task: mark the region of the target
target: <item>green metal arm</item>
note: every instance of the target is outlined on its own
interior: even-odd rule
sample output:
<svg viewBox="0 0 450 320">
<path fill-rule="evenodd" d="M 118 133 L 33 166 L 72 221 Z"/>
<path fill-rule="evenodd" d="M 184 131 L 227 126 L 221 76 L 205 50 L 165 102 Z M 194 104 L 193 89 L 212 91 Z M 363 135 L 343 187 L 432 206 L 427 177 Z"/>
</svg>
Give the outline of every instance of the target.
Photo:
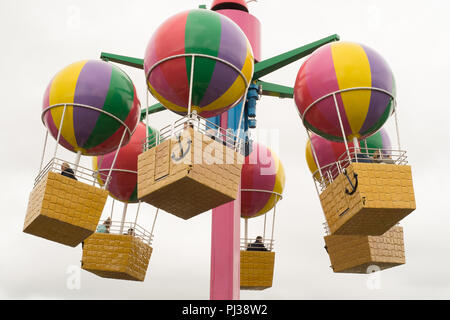
<svg viewBox="0 0 450 320">
<path fill-rule="evenodd" d="M 265 82 L 258 79 L 277 70 L 310 54 L 318 48 L 328 43 L 339 40 L 339 36 L 336 34 L 322 39 L 290 51 L 262 61 L 255 64 L 253 79 L 257 84 L 262 86 L 262 95 L 273 96 L 283 98 L 293 98 L 293 88 L 273 83 Z M 102 52 L 100 58 L 105 61 L 110 61 L 141 69 L 143 69 L 144 60 L 143 59 L 119 55 Z M 158 103 L 149 107 L 148 108 L 148 114 L 156 113 L 165 110 L 165 107 Z M 145 109 L 141 109 L 141 120 L 144 119 L 147 113 Z"/>
<path fill-rule="evenodd" d="M 277 97 L 282 98 L 293 98 L 293 95 L 294 89 L 291 87 L 280 85 L 273 83 L 265 82 L 257 79 L 256 84 L 262 86 L 262 95 Z"/>
<path fill-rule="evenodd" d="M 151 114 L 166 110 L 168 110 L 160 103 L 158 103 L 148 107 L 148 111 L 147 112 L 145 108 L 143 109 L 141 109 L 140 119 L 143 120 L 146 116 L 148 112 L 149 116 Z"/>
<path fill-rule="evenodd" d="M 335 35 L 330 36 L 287 52 L 271 58 L 267 59 L 255 64 L 255 68 L 253 78 L 254 81 L 281 68 L 306 56 L 310 54 L 318 48 L 328 43 L 340 40 L 339 37 L 336 33 Z"/>
<path fill-rule="evenodd" d="M 131 57 L 102 52 L 100 58 L 105 61 L 110 61 L 118 63 L 137 68 L 141 69 L 145 68 L 143 67 L 144 63 L 144 60 L 142 59 Z"/>
<path fill-rule="evenodd" d="M 340 37 L 336 34 L 322 39 L 306 45 L 274 57 L 264 60 L 255 64 L 255 72 L 254 70 L 253 80 L 256 80 L 287 65 L 300 59 L 310 54 L 318 48 L 330 42 L 338 41 Z M 125 56 L 102 52 L 100 58 L 105 61 L 110 61 L 141 69 L 143 69 L 144 60 L 143 59 Z"/>
</svg>

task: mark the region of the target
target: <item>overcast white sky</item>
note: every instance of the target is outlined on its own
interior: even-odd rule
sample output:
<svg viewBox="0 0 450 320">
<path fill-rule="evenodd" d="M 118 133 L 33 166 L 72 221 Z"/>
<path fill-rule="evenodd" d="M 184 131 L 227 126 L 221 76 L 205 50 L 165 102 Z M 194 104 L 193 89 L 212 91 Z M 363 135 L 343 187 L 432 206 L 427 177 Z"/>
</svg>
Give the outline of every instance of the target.
<svg viewBox="0 0 450 320">
<path fill-rule="evenodd" d="M 369 289 L 367 275 L 334 274 L 329 267 L 329 259 L 324 249 L 323 213 L 304 156 L 306 134 L 292 100 L 264 97 L 257 105 L 258 129 L 273 132 L 279 143 L 277 147 L 287 175 L 284 199 L 278 204 L 275 230 L 276 258 L 273 288 L 260 292 L 241 292 L 242 299 L 450 299 L 450 292 L 448 227 L 450 223 L 450 211 L 448 202 L 450 174 L 448 168 L 450 131 L 448 126 L 450 115 L 448 98 L 450 66 L 448 36 L 450 28 L 450 2 L 446 1 L 328 0 L 307 1 L 291 0 L 262 0 L 248 4 L 251 11 L 262 23 L 262 56 L 267 58 L 335 33 L 339 34 L 342 40 L 361 42 L 377 50 L 389 63 L 396 77 L 402 148 L 407 150 L 413 174 L 417 210 L 403 220 L 407 264 L 379 273 L 380 289 Z M 147 0 L 119 1 L 1 1 L 0 5 L 1 59 L 0 98 L 3 115 L 0 119 L 1 146 L 0 221 L 0 299 L 209 299 L 211 216 L 208 212 L 186 221 L 163 212 L 158 217 L 152 255 L 145 282 L 139 283 L 104 279 L 81 270 L 80 288 L 71 290 L 66 283 L 81 259 L 81 246 L 71 248 L 23 233 L 22 228 L 28 200 L 39 166 L 45 131 L 40 119 L 42 98 L 46 87 L 53 75 L 68 64 L 83 59 L 97 59 L 102 51 L 143 58 L 145 48 L 154 30 L 168 17 L 180 11 L 198 7 L 201 3 L 210 6 L 212 1 L 186 0 L 151 1 Z M 264 80 L 292 86 L 302 61 L 298 61 L 268 76 Z M 145 84 L 143 71 L 123 67 L 136 84 L 141 101 L 145 101 Z M 152 117 L 150 123 L 160 129 L 175 118 L 168 110 Z M 146 203 L 142 208 L 139 223 L 149 228 L 155 211 Z M 136 206 L 130 205 L 129 217 L 133 220 Z M 83 158 L 82 163 L 90 167 L 90 158 Z M 395 132 L 390 130 L 392 142 L 395 146 Z M 110 205 L 109 201 L 103 216 L 109 215 Z M 75 154 L 66 153 L 70 161 Z M 387 126 L 392 129 L 393 118 Z"/>
</svg>

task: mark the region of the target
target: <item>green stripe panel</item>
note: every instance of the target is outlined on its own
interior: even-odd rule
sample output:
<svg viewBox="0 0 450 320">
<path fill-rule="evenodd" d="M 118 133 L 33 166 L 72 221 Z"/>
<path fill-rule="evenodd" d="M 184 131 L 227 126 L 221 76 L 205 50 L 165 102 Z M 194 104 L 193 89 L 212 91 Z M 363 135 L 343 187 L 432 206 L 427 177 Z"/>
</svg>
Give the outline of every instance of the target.
<svg viewBox="0 0 450 320">
<path fill-rule="evenodd" d="M 324 138 L 331 141 L 336 141 L 341 142 L 343 141 L 342 137 L 339 137 L 327 134 L 321 131 L 314 127 L 306 120 L 305 121 L 305 125 L 307 129 Z"/>
<path fill-rule="evenodd" d="M 220 18 L 217 14 L 211 13 L 205 10 L 192 10 L 187 17 L 185 32 L 185 53 L 196 53 L 209 55 L 217 57 L 219 52 L 221 39 L 221 23 Z M 192 100 L 192 105 L 199 105 L 210 83 L 216 64 L 216 60 L 198 57 L 195 57 L 194 80 L 195 87 L 193 87 Z M 186 68 L 189 82 L 190 82 L 191 66 L 191 58 L 186 56 Z"/>
<path fill-rule="evenodd" d="M 139 201 L 137 197 L 137 183 L 136 186 L 128 201 L 131 203 L 135 203 L 139 202 Z"/>
<path fill-rule="evenodd" d="M 134 97 L 134 91 L 132 81 L 126 74 L 115 68 L 112 68 L 111 78 L 109 88 L 104 105 L 103 110 L 116 116 L 124 122 L 132 108 Z M 94 147 L 104 142 L 116 132 L 122 125 L 115 119 L 103 113 L 101 113 L 95 126 L 89 138 L 83 147 L 87 149 Z"/>
<path fill-rule="evenodd" d="M 364 139 L 359 142 L 361 151 L 363 153 L 368 153 L 373 154 L 375 150 L 369 150 L 367 149 L 372 149 L 379 148 L 383 145 L 382 136 L 379 130 L 378 132 L 374 134 L 366 139 Z M 366 145 L 367 143 L 367 147 L 366 149 Z"/>
</svg>

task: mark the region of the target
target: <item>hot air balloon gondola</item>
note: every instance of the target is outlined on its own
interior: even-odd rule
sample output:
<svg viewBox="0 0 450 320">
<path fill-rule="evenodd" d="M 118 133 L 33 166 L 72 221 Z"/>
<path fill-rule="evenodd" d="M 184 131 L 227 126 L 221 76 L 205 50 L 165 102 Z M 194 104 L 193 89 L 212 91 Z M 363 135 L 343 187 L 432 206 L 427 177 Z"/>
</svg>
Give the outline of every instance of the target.
<svg viewBox="0 0 450 320">
<path fill-rule="evenodd" d="M 211 117 L 221 113 L 235 106 L 245 98 L 253 72 L 253 56 L 251 47 L 245 35 L 236 24 L 226 17 L 212 11 L 199 9 L 182 12 L 170 18 L 158 28 L 148 44 L 144 60 L 144 67 L 149 91 L 165 108 L 185 116 L 160 130 L 160 139 L 155 143 L 145 142 L 143 154 L 139 156 L 138 169 L 138 198 L 176 216 L 187 219 L 237 198 L 242 164 L 242 158 L 239 154 L 243 144 L 238 134 L 223 131 L 218 128 L 219 137 L 209 134 L 208 130 L 215 125 L 202 117 Z"/>
<path fill-rule="evenodd" d="M 156 213 L 150 233 L 137 223 L 141 203 L 137 198 L 137 160 L 142 151 L 142 141 L 149 137 L 155 141 L 159 138 L 159 132 L 146 124 L 140 122 L 128 144 L 120 149 L 117 153 L 114 152 L 93 158 L 93 168 L 98 174 L 98 179 L 101 185 L 105 184 L 110 171 L 110 182 L 107 189 L 113 199 L 123 202 L 124 206 L 121 221 L 114 221 L 112 217 L 113 213 L 113 207 L 109 219 L 98 227 L 97 232 L 84 241 L 83 249 L 82 268 L 102 277 L 127 280 L 144 281 L 152 250 L 153 233 L 158 211 Z M 138 203 L 138 208 L 134 222 L 126 221 L 128 203 Z M 114 161 L 114 167 L 111 166 Z"/>
<path fill-rule="evenodd" d="M 74 63 L 60 71 L 52 80 L 48 86 L 44 96 L 42 118 L 47 130 L 39 174 L 35 180 L 35 186 L 30 195 L 23 231 L 53 241 L 70 246 L 75 247 L 94 232 L 107 198 L 108 192 L 97 185 L 92 170 L 79 165 L 81 155 L 89 156 L 102 154 L 113 151 L 128 142 L 137 124 L 140 106 L 133 83 L 122 70 L 106 62 L 88 60 Z M 57 140 L 53 156 L 47 165 L 43 167 L 48 134 L 49 133 Z M 57 157 L 58 144 L 77 154 L 73 163 Z"/>
<path fill-rule="evenodd" d="M 138 281 L 144 281 L 151 256 L 153 250 L 152 245 L 154 228 L 158 213 L 157 209 L 151 230 L 150 232 L 146 229 L 137 223 L 140 205 L 140 201 L 139 203 L 134 222 L 126 221 L 127 203 L 124 203 L 124 208 L 121 221 L 114 221 L 112 217 L 113 209 L 111 210 L 111 214 L 98 228 L 96 232 L 86 239 L 83 243 L 83 248 L 81 264 L 82 269 L 90 272 L 104 278 Z"/>
<path fill-rule="evenodd" d="M 334 235 L 364 235 L 381 236 L 415 209 L 415 201 L 411 170 L 406 159 L 406 151 L 402 150 L 398 138 L 398 150 L 381 150 L 381 158 L 373 159 L 370 154 L 363 154 L 360 142 L 379 131 L 390 116 L 395 113 L 397 134 L 399 138 L 395 97 L 395 83 L 393 75 L 385 60 L 376 52 L 367 46 L 348 42 L 336 42 L 322 47 L 315 51 L 302 66 L 299 71 L 294 88 L 294 98 L 304 125 L 309 135 L 311 131 L 328 140 L 343 142 L 345 146 L 345 152 L 333 163 L 317 169 L 313 176 L 330 232 Z M 312 151 L 317 164 L 317 155 L 312 144 Z M 353 141 L 353 147 L 349 147 L 349 141 Z"/>
<path fill-rule="evenodd" d="M 260 144 L 253 142 L 250 154 L 245 158 L 245 162 L 242 169 L 241 180 L 241 217 L 245 220 L 244 237 L 241 241 L 240 264 L 240 286 L 241 290 L 263 290 L 272 287 L 274 271 L 275 256 L 274 245 L 274 231 L 276 208 L 277 202 L 282 199 L 282 195 L 285 183 L 285 175 L 282 163 L 272 150 Z M 264 227 L 260 235 L 255 238 L 249 238 L 248 233 L 248 229 L 249 219 L 253 221 L 264 215 Z M 267 215 L 272 211 L 272 228 L 270 237 L 266 237 Z"/>
</svg>

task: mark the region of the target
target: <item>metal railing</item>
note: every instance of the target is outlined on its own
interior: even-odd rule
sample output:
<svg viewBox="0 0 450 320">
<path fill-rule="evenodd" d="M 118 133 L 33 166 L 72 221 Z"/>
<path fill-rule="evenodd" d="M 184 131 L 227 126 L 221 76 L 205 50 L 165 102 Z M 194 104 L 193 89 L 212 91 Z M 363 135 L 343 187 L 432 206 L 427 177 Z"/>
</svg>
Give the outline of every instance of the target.
<svg viewBox="0 0 450 320">
<path fill-rule="evenodd" d="M 145 243 L 151 246 L 153 239 L 154 235 L 138 224 L 134 222 L 124 222 L 123 224 L 119 221 L 111 221 L 111 223 L 108 232 L 102 232 L 105 233 L 120 235 L 130 235 L 140 239 Z M 104 225 L 105 220 L 99 222 L 99 226 Z M 99 229 L 97 232 L 102 233 Z"/>
<path fill-rule="evenodd" d="M 73 163 L 55 157 L 50 160 L 44 168 L 40 171 L 38 175 L 35 179 L 34 186 L 36 186 L 47 173 L 50 172 L 61 173 L 62 169 L 62 164 L 67 163 L 74 172 L 74 175 L 77 180 L 81 182 L 93 185 L 93 186 L 98 185 L 98 187 L 101 187 L 97 178 L 98 173 L 96 171 L 84 167 L 79 165 L 77 166 Z"/>
<path fill-rule="evenodd" d="M 406 151 L 385 149 L 367 148 L 362 147 L 360 148 L 356 148 L 352 147 L 345 151 L 342 155 L 338 157 L 337 161 L 321 167 L 313 173 L 313 179 L 319 192 L 323 192 L 343 171 L 346 168 L 352 163 L 372 163 L 383 164 L 406 165 L 408 164 Z"/>
<path fill-rule="evenodd" d="M 241 238 L 240 241 L 240 250 L 242 251 L 246 251 L 256 240 L 256 238 Z M 269 251 L 272 251 L 274 246 L 274 240 L 272 239 L 263 239 L 262 242 L 263 243 L 265 248 Z"/>
<path fill-rule="evenodd" d="M 181 118 L 162 128 L 158 133 L 154 133 L 150 135 L 144 140 L 143 147 L 144 152 L 169 139 L 176 137 L 180 137 L 184 130 L 191 128 L 195 131 L 207 136 L 213 140 L 221 142 L 225 146 L 235 150 L 237 152 L 244 154 L 245 150 L 245 139 L 242 138 L 235 135 L 234 130 L 230 129 L 225 130 L 214 123 L 193 113 Z"/>
</svg>

